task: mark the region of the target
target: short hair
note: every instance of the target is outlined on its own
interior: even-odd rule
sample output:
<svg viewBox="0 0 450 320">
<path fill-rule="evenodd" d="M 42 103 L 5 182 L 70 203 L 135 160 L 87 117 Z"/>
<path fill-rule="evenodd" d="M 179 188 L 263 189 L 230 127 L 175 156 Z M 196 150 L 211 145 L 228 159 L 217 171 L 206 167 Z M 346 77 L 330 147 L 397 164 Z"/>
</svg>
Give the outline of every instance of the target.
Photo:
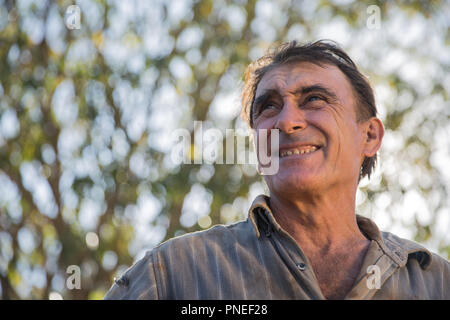
<svg viewBox="0 0 450 320">
<path fill-rule="evenodd" d="M 253 106 L 257 87 L 260 81 L 267 72 L 279 66 L 294 62 L 309 62 L 321 66 L 325 64 L 333 65 L 339 68 L 349 80 L 353 90 L 355 99 L 357 121 L 360 122 L 367 120 L 377 115 L 374 93 L 366 77 L 360 72 L 355 64 L 351 59 L 339 46 L 336 42 L 329 40 L 320 40 L 315 42 L 303 44 L 299 44 L 295 41 L 283 43 L 269 50 L 266 54 L 249 65 L 244 75 L 244 86 L 242 94 L 242 111 L 241 115 L 250 127 L 253 128 Z M 367 175 L 369 178 L 375 167 L 377 157 L 377 153 L 374 156 L 365 158 L 361 167 L 359 179 Z"/>
</svg>

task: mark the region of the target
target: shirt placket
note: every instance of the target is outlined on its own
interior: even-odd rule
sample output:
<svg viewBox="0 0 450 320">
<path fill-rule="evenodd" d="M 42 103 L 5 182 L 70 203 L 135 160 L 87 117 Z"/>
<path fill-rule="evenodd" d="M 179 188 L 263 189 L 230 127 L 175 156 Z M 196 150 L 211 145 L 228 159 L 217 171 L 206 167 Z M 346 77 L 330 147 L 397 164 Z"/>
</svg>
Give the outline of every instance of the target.
<svg viewBox="0 0 450 320">
<path fill-rule="evenodd" d="M 357 278 L 353 287 L 344 299 L 349 300 L 354 300 L 371 299 L 379 290 L 383 290 L 383 285 L 398 268 L 399 266 L 384 252 L 376 241 L 372 240 L 371 244 L 363 262 L 360 273 Z M 374 277 L 379 277 L 378 282 L 379 287 L 373 285 L 377 283 L 377 281 L 373 282 L 370 278 L 375 279 Z M 376 272 L 372 273 L 373 269 L 376 268 Z"/>
<path fill-rule="evenodd" d="M 325 299 L 319 287 L 318 282 L 311 265 L 308 259 L 299 246 L 295 241 L 288 233 L 281 229 L 277 231 L 268 229 L 270 230 L 266 233 L 266 237 L 270 238 L 273 245 L 283 261 L 296 279 L 299 286 L 311 299 L 318 300 Z"/>
</svg>

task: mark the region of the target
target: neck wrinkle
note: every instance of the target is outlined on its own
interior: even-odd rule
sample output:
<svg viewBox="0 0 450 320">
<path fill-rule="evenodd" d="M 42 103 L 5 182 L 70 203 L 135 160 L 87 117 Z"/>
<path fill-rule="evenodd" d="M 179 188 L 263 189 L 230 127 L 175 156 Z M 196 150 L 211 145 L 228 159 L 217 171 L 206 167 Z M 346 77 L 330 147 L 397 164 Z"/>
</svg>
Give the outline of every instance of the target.
<svg viewBox="0 0 450 320">
<path fill-rule="evenodd" d="M 356 215 L 354 209 L 354 200 L 345 202 L 353 204 L 346 208 L 323 201 L 305 203 L 301 200 L 296 203 L 292 202 L 280 201 L 276 196 L 272 195 L 269 199 L 269 205 L 274 218 L 280 226 L 295 239 L 297 243 L 321 250 L 326 250 L 347 245 L 356 241 L 367 240 L 359 228 L 356 219 Z"/>
</svg>

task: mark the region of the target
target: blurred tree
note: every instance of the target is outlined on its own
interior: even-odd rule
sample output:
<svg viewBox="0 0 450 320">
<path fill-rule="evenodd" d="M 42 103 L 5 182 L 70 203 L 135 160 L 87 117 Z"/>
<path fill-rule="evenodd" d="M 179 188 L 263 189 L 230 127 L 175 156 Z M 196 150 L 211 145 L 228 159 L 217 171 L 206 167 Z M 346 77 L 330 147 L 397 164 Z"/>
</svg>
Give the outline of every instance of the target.
<svg viewBox="0 0 450 320">
<path fill-rule="evenodd" d="M 375 86 L 380 110 L 387 132 L 381 156 L 381 168 L 371 182 L 362 181 L 358 196 L 359 212 L 374 218 L 382 227 L 423 242 L 449 257 L 449 176 L 448 167 L 450 136 L 448 95 L 450 79 L 448 3 L 444 1 L 374 2 L 380 10 L 381 27 L 375 31 L 366 24 L 373 1 L 272 1 L 265 0 L 203 1 L 77 1 L 81 14 L 81 29 L 68 29 L 65 24 L 70 1 L 0 1 L 0 230 L 0 289 L 2 299 L 32 298 L 97 299 L 103 297 L 115 275 L 119 274 L 146 250 L 169 238 L 220 223 L 229 223 L 245 218 L 249 203 L 255 195 L 264 191 L 264 185 L 252 166 L 216 164 L 176 165 L 171 161 L 174 129 L 186 128 L 194 132 L 194 120 L 202 121 L 203 128 L 245 128 L 238 116 L 241 78 L 247 64 L 261 55 L 272 42 L 296 39 L 302 41 L 329 38 L 339 41 L 367 74 Z M 81 268 L 81 289 L 68 290 L 66 284 L 70 264 Z"/>
</svg>

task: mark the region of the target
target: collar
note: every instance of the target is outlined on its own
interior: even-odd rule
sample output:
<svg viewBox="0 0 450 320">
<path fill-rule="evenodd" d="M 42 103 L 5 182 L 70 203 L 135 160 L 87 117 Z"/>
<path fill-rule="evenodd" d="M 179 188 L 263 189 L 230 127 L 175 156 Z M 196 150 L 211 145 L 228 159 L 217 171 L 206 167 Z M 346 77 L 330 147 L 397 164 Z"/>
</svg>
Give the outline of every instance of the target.
<svg viewBox="0 0 450 320">
<path fill-rule="evenodd" d="M 388 232 L 380 232 L 376 224 L 370 219 L 357 214 L 356 218 L 358 226 L 361 231 L 368 239 L 376 242 L 386 255 L 390 257 L 399 267 L 405 266 L 409 259 L 413 258 L 418 261 L 422 269 L 426 269 L 431 263 L 432 255 L 427 249 L 415 242 L 398 237 Z M 248 218 L 254 229 L 257 238 L 260 238 L 261 232 L 264 232 L 267 237 L 273 231 L 280 232 L 282 229 L 275 219 L 270 207 L 270 197 L 263 195 L 258 195 L 254 200 L 248 212 Z"/>
</svg>

